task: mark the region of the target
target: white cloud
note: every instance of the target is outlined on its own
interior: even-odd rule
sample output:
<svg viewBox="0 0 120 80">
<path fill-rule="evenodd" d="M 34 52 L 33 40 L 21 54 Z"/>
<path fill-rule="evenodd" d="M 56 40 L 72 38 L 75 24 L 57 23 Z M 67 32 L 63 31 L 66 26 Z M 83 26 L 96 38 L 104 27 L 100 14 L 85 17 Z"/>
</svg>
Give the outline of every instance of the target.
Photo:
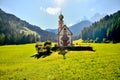
<svg viewBox="0 0 120 80">
<path fill-rule="evenodd" d="M 71 23 L 67 25 L 69 26 L 67 27 L 69 27 L 75 24 Z"/>
<path fill-rule="evenodd" d="M 64 0 L 54 0 L 55 2 L 58 6 L 62 6 L 62 4 L 66 1 Z"/>
<path fill-rule="evenodd" d="M 61 11 L 61 8 L 57 7 L 50 7 L 46 8 L 40 7 L 40 10 L 49 14 L 54 15 L 55 15 Z"/>
<path fill-rule="evenodd" d="M 90 11 L 95 11 L 95 9 L 93 8 L 91 8 Z"/>
<path fill-rule="evenodd" d="M 47 9 L 46 7 L 46 12 L 52 15 L 55 15 L 61 11 L 61 8 L 57 7 L 53 8 L 54 7 L 48 7 Z"/>
<path fill-rule="evenodd" d="M 45 8 L 41 7 L 40 8 L 41 11 L 45 11 Z"/>
</svg>

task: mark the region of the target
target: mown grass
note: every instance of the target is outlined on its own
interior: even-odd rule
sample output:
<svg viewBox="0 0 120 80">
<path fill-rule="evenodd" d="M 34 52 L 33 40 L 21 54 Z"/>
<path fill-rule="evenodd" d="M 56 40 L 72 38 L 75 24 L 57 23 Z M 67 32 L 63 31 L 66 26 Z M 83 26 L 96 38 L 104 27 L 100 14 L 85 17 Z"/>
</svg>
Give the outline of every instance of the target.
<svg viewBox="0 0 120 80">
<path fill-rule="evenodd" d="M 35 44 L 17 45 L 12 45 L 0 46 L 0 80 L 120 80 L 120 43 L 118 44 L 89 44 L 94 47 L 92 48 L 96 51 L 95 52 L 89 51 L 68 51 L 66 55 L 65 54 L 66 59 L 63 59 L 63 56 L 58 54 L 58 52 L 53 52 L 51 55 L 44 58 L 41 58 L 37 59 L 33 57 L 30 57 L 35 54 L 36 54 Z"/>
</svg>

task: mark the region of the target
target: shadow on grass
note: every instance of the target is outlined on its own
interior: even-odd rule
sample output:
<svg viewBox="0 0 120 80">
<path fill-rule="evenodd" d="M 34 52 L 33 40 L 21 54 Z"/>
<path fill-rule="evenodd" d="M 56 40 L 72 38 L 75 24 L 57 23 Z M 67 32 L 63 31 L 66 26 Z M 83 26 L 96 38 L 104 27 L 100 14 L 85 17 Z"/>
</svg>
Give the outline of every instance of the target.
<svg viewBox="0 0 120 80">
<path fill-rule="evenodd" d="M 31 57 L 37 58 L 38 59 L 42 57 L 43 58 L 44 58 L 51 55 L 52 52 L 40 52 L 42 53 L 38 53 L 34 55 L 30 56 Z"/>
<path fill-rule="evenodd" d="M 52 51 L 56 51 L 59 50 L 59 53 L 57 53 L 63 56 L 63 59 L 66 59 L 66 55 L 68 51 L 91 51 L 95 52 L 97 50 L 92 50 L 94 49 L 90 46 L 78 46 L 74 47 L 75 46 L 71 47 L 54 47 L 53 46 Z M 32 57 L 37 58 L 38 59 L 42 57 L 43 58 L 44 58 L 51 55 L 52 53 L 49 49 L 48 51 L 44 51 L 38 52 L 38 53 L 31 56 Z M 55 48 L 55 49 L 54 50 L 54 48 Z"/>
<path fill-rule="evenodd" d="M 65 58 L 66 60 L 66 56 L 64 56 L 68 53 L 64 51 L 60 51 L 58 54 L 62 55 L 64 60 Z"/>
<path fill-rule="evenodd" d="M 64 48 L 66 47 L 61 47 L 60 52 L 58 54 L 62 55 L 64 60 L 65 58 L 66 60 L 66 56 L 64 55 L 66 55 L 68 51 L 68 50 Z"/>
</svg>

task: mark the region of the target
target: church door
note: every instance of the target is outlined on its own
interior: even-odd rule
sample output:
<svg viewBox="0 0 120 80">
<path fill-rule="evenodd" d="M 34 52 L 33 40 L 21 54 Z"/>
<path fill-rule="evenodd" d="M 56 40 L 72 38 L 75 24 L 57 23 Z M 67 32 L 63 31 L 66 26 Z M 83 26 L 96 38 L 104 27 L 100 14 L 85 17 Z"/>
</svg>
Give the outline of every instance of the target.
<svg viewBox="0 0 120 80">
<path fill-rule="evenodd" d="M 68 45 L 67 41 L 69 40 L 63 40 L 63 46 L 67 46 Z"/>
</svg>

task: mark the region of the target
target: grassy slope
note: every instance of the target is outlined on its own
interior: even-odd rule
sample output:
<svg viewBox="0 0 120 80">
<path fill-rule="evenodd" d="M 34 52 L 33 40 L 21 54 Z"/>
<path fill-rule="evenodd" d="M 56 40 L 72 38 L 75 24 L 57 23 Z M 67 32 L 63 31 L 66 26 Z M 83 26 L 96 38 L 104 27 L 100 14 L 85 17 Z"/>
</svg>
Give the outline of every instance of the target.
<svg viewBox="0 0 120 80">
<path fill-rule="evenodd" d="M 0 46 L 0 80 L 104 80 L 120 80 L 120 44 L 91 44 L 96 51 L 95 52 L 87 51 L 69 51 L 66 55 L 66 60 L 65 58 L 64 60 L 62 55 L 58 55 L 58 52 L 55 52 L 51 54 L 51 55 L 44 58 L 37 59 L 33 57 L 29 57 L 36 53 L 35 46 L 34 44 L 29 44 L 25 45 L 14 45 L 4 46 Z"/>
</svg>

